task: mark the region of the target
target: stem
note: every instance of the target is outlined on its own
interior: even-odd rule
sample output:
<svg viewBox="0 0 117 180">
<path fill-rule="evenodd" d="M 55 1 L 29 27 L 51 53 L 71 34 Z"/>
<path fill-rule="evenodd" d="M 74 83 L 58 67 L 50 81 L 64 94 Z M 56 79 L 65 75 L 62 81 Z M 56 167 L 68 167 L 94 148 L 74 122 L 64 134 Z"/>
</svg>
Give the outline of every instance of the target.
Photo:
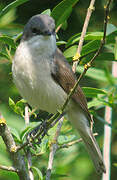
<svg viewBox="0 0 117 180">
<path fill-rule="evenodd" d="M 27 159 L 28 168 L 30 180 L 34 180 L 34 178 L 33 173 L 31 168 L 32 164 L 32 157 L 30 151 L 30 149 L 28 148 L 26 153 Z M 26 105 L 25 108 L 25 115 L 24 120 L 25 118 L 25 124 L 28 125 L 29 123 L 29 116 L 28 105 Z"/>
<path fill-rule="evenodd" d="M 5 165 L 0 165 L 0 169 L 8 171 L 17 172 L 19 171 L 13 167 L 3 166 Z"/>
<path fill-rule="evenodd" d="M 64 148 L 68 148 L 73 145 L 75 144 L 83 141 L 82 138 L 79 138 L 79 139 L 72 141 L 66 144 L 59 145 L 58 149 L 59 147 L 59 149 Z M 96 136 L 99 134 L 97 133 L 92 134 L 95 136 Z"/>
<path fill-rule="evenodd" d="M 54 157 L 56 152 L 58 148 L 58 143 L 57 142 L 60 132 L 64 118 L 65 117 L 62 117 L 59 122 L 56 130 L 55 136 L 54 136 L 52 145 L 51 145 L 49 157 L 48 166 L 46 174 L 46 180 L 50 180 L 51 176 L 51 174 L 53 163 Z"/>
<path fill-rule="evenodd" d="M 74 62 L 73 65 L 72 69 L 75 73 L 76 72 L 76 68 L 79 62 L 80 62 L 80 58 L 79 60 L 81 52 L 84 40 L 85 35 L 87 30 L 91 15 L 94 9 L 95 0 L 91 0 L 89 7 L 87 11 L 87 12 L 84 24 L 81 35 L 77 50 L 77 58 L 74 60 L 77 60 L 77 62 Z"/>
<path fill-rule="evenodd" d="M 18 175 L 20 180 L 30 180 L 29 176 L 26 169 L 26 165 L 23 157 L 19 152 L 16 152 L 17 148 L 17 147 L 14 140 L 12 135 L 7 125 L 5 120 L 1 114 L 0 115 L 0 135 L 2 138 L 5 144 L 8 151 L 13 162 L 13 166 L 18 170 L 16 171 Z"/>
</svg>

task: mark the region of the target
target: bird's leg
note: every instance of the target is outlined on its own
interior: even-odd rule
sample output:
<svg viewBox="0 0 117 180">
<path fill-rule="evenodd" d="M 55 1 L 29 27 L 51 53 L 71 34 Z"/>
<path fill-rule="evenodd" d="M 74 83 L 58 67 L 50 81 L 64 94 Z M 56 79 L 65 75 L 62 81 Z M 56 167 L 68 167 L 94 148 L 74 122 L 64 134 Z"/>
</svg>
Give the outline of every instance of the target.
<svg viewBox="0 0 117 180">
<path fill-rule="evenodd" d="M 49 125 L 49 121 L 50 120 L 46 119 L 43 121 L 41 123 L 28 133 L 27 137 L 27 141 L 28 141 L 30 146 L 32 146 L 32 142 L 35 142 L 35 144 L 41 144 L 41 142 L 45 135 L 48 135 L 48 130 L 54 126 L 65 114 L 65 112 L 63 112 L 63 113 L 50 124 Z"/>
<path fill-rule="evenodd" d="M 31 142 L 36 140 L 38 134 L 40 134 L 41 136 L 41 131 L 43 135 L 43 131 L 45 135 L 46 133 L 47 135 L 46 126 L 47 122 L 46 124 L 47 120 L 45 120 L 41 122 L 40 124 L 33 128 L 34 129 L 30 131 L 27 136 L 27 142 L 28 140 L 31 144 Z M 39 139 L 40 139 L 40 138 L 39 137 Z"/>
</svg>

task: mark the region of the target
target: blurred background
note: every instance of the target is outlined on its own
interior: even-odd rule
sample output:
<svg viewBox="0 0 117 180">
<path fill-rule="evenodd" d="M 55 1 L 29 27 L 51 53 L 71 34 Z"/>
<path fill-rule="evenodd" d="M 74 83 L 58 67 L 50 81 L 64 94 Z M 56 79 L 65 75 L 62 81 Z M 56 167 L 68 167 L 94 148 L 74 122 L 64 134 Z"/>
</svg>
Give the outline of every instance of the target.
<svg viewBox="0 0 117 180">
<path fill-rule="evenodd" d="M 83 144 L 79 143 L 72 146 L 67 149 L 62 149 L 57 151 L 54 162 L 52 179 L 69 180 L 99 180 L 102 178 L 97 175 Z M 0 18 L 0 35 L 3 34 L 14 37 L 22 31 L 24 26 L 27 22 L 30 17 L 36 14 L 40 14 L 42 12 L 47 9 L 52 9 L 61 1 L 55 0 L 31 0 L 16 8 L 11 9 L 10 11 Z M 11 69 L 11 61 L 4 57 L 0 57 L 0 111 L 4 117 L 7 121 L 9 127 L 13 128 L 20 132 L 20 130 L 24 128 L 24 121 L 22 117 L 14 112 L 9 106 L 8 100 L 10 96 L 16 103 L 21 98 L 14 84 L 13 83 Z M 59 40 L 68 41 L 69 38 L 75 34 L 81 32 L 82 28 L 90 1 L 89 0 L 85 1 L 79 0 L 79 2 L 75 5 L 71 14 L 68 19 L 67 24 L 68 24 L 66 29 L 60 29 L 58 33 Z M 89 32 L 102 31 L 103 29 L 103 24 L 104 12 L 103 8 L 106 1 L 105 0 L 101 0 L 95 2 L 95 10 L 91 17 L 88 29 Z M 90 76 L 85 76 L 81 82 L 81 86 L 90 87 L 100 88 L 105 89 L 109 86 L 110 94 L 113 90 L 113 84 L 110 85 L 110 81 L 104 81 L 97 78 L 93 78 Z M 111 153 L 111 179 L 115 180 L 117 175 L 117 130 L 112 131 L 112 139 L 111 146 L 112 144 Z M 44 175 L 46 170 L 48 159 L 49 149 L 47 152 L 39 156 L 38 160 L 35 158 L 33 163 L 37 165 Z M 0 136 L 0 164 L 5 165 L 10 165 L 12 164 L 9 156 L 5 149 L 6 148 Z M 102 150 L 103 147 L 103 130 L 104 124 L 98 119 L 94 119 L 95 123 L 95 132 L 99 133 L 97 140 Z M 105 76 L 109 76 L 109 73 L 111 73 L 112 61 L 95 61 L 94 65 L 97 68 L 107 72 Z M 110 23 L 117 27 L 117 1 L 113 1 L 111 8 L 110 19 Z M 13 179 L 17 180 L 18 178 L 15 173 L 11 173 L 6 171 L 0 170 L 0 180 L 9 180 Z M 65 121 L 62 129 L 62 133 L 67 135 L 76 134 L 76 132 L 71 126 L 69 122 Z M 116 119 L 117 115 L 116 104 L 115 102 L 114 107 L 114 112 L 112 118 L 114 128 L 117 128 L 117 123 Z M 7 5 L 14 1 L 10 0 L 0 0 L 0 11 Z M 104 118 L 104 106 L 100 106 L 99 108 L 95 108 L 96 112 L 100 117 Z M 61 45 L 60 49 L 64 52 L 66 48 L 65 45 Z M 14 55 L 15 49 L 10 52 L 11 60 Z M 2 42 L 0 40 L 0 51 L 2 47 Z M 57 176 L 57 174 L 61 174 L 61 177 Z M 76 73 L 79 75 L 79 72 Z M 90 101 L 90 97 L 88 100 Z M 54 177 L 54 173 L 56 174 Z"/>
</svg>

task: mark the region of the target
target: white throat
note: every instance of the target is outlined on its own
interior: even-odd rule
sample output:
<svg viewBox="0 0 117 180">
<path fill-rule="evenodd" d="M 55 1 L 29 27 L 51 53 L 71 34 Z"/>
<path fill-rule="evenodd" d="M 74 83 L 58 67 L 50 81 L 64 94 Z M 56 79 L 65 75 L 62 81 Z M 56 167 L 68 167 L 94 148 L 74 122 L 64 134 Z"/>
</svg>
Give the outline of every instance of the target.
<svg viewBox="0 0 117 180">
<path fill-rule="evenodd" d="M 47 36 L 39 35 L 37 36 L 35 36 L 33 37 L 27 41 L 24 41 L 22 42 L 27 44 L 25 45 L 29 48 L 29 52 L 30 52 L 32 56 L 36 56 L 36 58 L 39 54 L 39 56 L 42 55 L 44 57 L 52 56 L 55 51 L 57 47 L 56 46 L 56 39 L 54 35 Z"/>
</svg>

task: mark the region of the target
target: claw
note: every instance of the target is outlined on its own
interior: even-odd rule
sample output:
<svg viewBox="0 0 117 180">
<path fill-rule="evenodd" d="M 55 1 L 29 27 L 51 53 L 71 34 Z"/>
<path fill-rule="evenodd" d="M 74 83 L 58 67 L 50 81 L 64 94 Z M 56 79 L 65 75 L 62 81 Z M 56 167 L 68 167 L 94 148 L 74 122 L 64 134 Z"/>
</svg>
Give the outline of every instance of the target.
<svg viewBox="0 0 117 180">
<path fill-rule="evenodd" d="M 37 145 L 41 144 L 41 142 L 43 138 L 45 135 L 49 136 L 47 132 L 47 121 L 43 121 L 42 123 L 37 126 L 32 130 L 28 133 L 27 138 L 28 143 L 29 141 L 29 146 L 31 147 L 35 146 L 32 144 L 39 144 Z M 35 138 L 39 133 L 40 131 L 44 131 L 43 132 L 40 136 L 39 138 Z"/>
</svg>

